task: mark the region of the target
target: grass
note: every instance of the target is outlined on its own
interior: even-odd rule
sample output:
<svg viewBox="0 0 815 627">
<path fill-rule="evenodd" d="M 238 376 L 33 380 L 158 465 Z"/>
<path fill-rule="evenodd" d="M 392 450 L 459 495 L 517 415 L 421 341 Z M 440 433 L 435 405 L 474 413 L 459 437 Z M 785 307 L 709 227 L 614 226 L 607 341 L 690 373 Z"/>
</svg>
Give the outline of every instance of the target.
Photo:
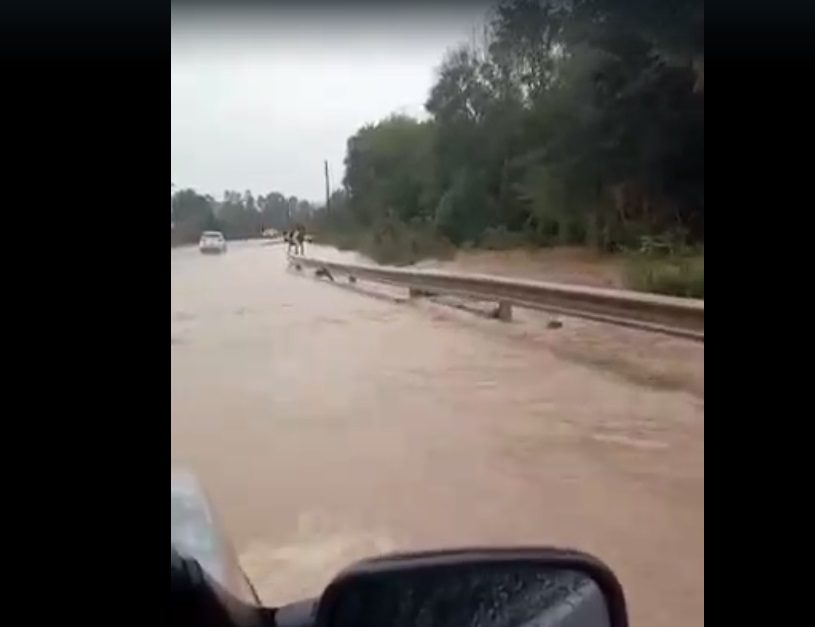
<svg viewBox="0 0 815 627">
<path fill-rule="evenodd" d="M 656 293 L 675 296 L 697 298 L 704 299 L 704 253 L 688 255 L 684 254 L 672 254 L 658 257 L 638 254 L 629 255 L 624 265 L 623 274 L 624 283 L 628 288 L 639 291 Z"/>
</svg>

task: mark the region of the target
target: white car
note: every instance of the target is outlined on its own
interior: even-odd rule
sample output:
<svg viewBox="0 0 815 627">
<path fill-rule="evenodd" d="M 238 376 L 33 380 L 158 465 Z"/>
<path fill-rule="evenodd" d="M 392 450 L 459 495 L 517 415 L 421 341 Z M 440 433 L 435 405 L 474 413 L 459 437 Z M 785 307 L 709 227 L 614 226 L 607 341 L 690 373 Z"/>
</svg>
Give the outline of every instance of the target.
<svg viewBox="0 0 815 627">
<path fill-rule="evenodd" d="M 226 240 L 221 232 L 213 231 L 206 231 L 203 232 L 199 241 L 199 250 L 203 253 L 225 253 L 227 247 Z"/>
</svg>

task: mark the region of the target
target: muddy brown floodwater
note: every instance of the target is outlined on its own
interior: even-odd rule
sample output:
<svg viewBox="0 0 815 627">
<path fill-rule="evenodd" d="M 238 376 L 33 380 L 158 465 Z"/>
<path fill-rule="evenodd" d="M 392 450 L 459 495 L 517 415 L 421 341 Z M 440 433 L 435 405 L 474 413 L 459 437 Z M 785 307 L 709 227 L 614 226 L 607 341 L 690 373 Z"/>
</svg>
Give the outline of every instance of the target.
<svg viewBox="0 0 815 627">
<path fill-rule="evenodd" d="M 602 557 L 617 572 L 628 595 L 632 624 L 652 627 L 704 625 L 704 421 L 703 346 L 569 319 L 560 330 L 547 329 L 540 314 L 519 314 L 511 325 L 426 302 L 395 302 L 388 292 L 331 285 L 287 268 L 283 247 L 252 242 L 232 245 L 226 256 L 201 256 L 195 248 L 171 251 L 172 458 L 175 465 L 192 468 L 206 485 L 247 572 L 267 604 L 317 594 L 338 569 L 353 559 L 384 551 L 478 544 L 554 544 L 581 548 Z M 323 249 L 314 254 L 338 257 L 338 253 Z"/>
</svg>

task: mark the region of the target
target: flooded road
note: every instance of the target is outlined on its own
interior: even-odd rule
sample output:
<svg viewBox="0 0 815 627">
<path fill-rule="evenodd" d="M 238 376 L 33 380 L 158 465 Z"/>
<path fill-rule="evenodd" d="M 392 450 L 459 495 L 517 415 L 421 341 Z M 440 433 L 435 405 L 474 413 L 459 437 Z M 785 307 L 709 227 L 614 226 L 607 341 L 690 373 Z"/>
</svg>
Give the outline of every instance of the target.
<svg viewBox="0 0 815 627">
<path fill-rule="evenodd" d="M 424 303 L 397 303 L 381 292 L 374 298 L 288 270 L 283 247 L 256 243 L 234 243 L 225 256 L 201 256 L 195 248 L 171 251 L 172 463 L 193 469 L 204 482 L 249 574 L 266 603 L 283 602 L 318 592 L 336 571 L 352 559 L 388 550 L 475 544 L 556 544 L 581 548 L 599 555 L 618 573 L 628 596 L 633 624 L 655 627 L 704 624 L 704 400 L 699 385 L 652 386 L 589 357 L 578 359 L 563 349 L 563 338 L 590 337 L 635 355 L 667 354 L 698 379 L 703 378 L 703 347 L 626 330 L 627 335 L 600 325 L 567 323 L 557 337 L 529 316 L 507 325 Z M 315 256 L 339 256 L 337 252 L 321 250 Z"/>
</svg>

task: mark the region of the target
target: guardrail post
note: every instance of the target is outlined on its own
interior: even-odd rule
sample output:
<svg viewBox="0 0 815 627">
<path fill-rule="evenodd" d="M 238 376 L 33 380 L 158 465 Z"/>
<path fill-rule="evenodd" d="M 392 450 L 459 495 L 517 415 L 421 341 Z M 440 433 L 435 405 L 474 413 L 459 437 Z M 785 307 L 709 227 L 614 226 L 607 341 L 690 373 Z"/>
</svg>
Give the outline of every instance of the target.
<svg viewBox="0 0 815 627">
<path fill-rule="evenodd" d="M 500 301 L 497 308 L 495 312 L 495 317 L 500 320 L 506 322 L 510 322 L 512 319 L 512 310 L 511 303 L 504 301 Z"/>
</svg>

